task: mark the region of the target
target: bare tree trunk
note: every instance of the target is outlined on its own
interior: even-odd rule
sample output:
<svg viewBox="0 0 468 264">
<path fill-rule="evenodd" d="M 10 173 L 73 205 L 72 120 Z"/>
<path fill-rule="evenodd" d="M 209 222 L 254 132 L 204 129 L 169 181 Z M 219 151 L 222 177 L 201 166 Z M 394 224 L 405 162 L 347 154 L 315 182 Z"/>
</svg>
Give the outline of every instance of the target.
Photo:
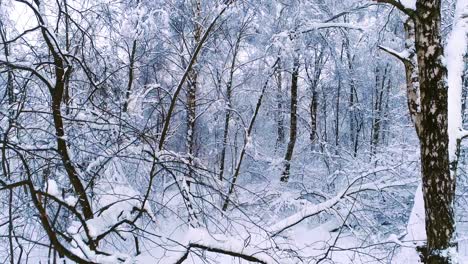
<svg viewBox="0 0 468 264">
<path fill-rule="evenodd" d="M 63 5 L 65 13 L 64 15 L 65 27 L 65 47 L 67 52 L 70 52 L 70 47 L 71 47 L 70 43 L 69 28 L 69 20 L 68 7 L 67 0 L 63 0 Z M 70 114 L 70 110 L 71 98 L 70 92 L 69 79 L 67 79 L 65 85 L 63 100 L 65 104 L 66 110 L 65 109 L 66 114 Z"/>
<path fill-rule="evenodd" d="M 172 96 L 170 104 L 166 114 L 166 118 L 165 118 L 161 133 L 160 140 L 158 145 L 158 149 L 162 150 L 164 147 L 165 141 L 169 132 L 170 123 L 178 98 L 178 96 L 188 77 L 191 70 L 194 65 L 203 46 L 208 37 L 209 33 L 213 30 L 216 23 L 219 19 L 225 12 L 228 8 L 232 2 L 230 1 L 223 7 L 211 22 L 204 32 L 194 50 L 188 63 L 183 75 L 180 80 Z"/>
<path fill-rule="evenodd" d="M 51 90 L 52 102 L 52 112 L 56 133 L 57 149 L 62 159 L 62 161 L 70 181 L 77 195 L 78 195 L 85 219 L 89 219 L 93 218 L 93 214 L 90 203 L 87 196 L 86 191 L 80 179 L 77 171 L 69 155 L 68 147 L 65 138 L 65 134 L 63 120 L 61 112 L 61 106 L 65 84 L 69 76 L 71 66 L 67 66 L 65 71 L 64 62 L 56 54 L 55 59 L 56 82 L 53 90 Z"/>
<path fill-rule="evenodd" d="M 339 76 L 338 83 L 337 92 L 335 106 L 335 147 L 335 151 L 336 155 L 338 153 L 339 139 L 339 127 L 340 123 L 339 119 L 340 117 L 339 113 L 340 107 L 341 85 L 341 79 Z"/>
<path fill-rule="evenodd" d="M 188 129 L 187 134 L 187 151 L 189 155 L 190 164 L 192 161 L 192 157 L 195 151 L 196 115 L 196 103 L 197 97 L 196 97 L 198 86 L 198 68 L 194 67 L 189 71 L 188 80 L 187 107 L 187 125 Z M 201 28 L 199 22 L 201 19 L 201 1 L 197 0 L 193 4 L 195 5 L 194 14 L 194 29 L 193 33 L 194 41 L 195 46 L 199 44 L 201 35 Z M 194 63 L 196 64 L 196 59 Z"/>
<path fill-rule="evenodd" d="M 315 84 L 312 88 L 312 96 L 310 106 L 311 124 L 310 139 L 312 146 L 316 143 L 318 137 L 317 128 L 317 118 L 318 98 L 318 93 Z"/>
<path fill-rule="evenodd" d="M 137 44 L 136 40 L 133 40 L 132 47 L 130 54 L 130 60 L 128 77 L 128 81 L 127 88 L 125 96 L 124 103 L 122 110 L 123 112 L 127 112 L 128 110 L 128 106 L 130 98 L 132 87 L 132 86 L 134 79 L 134 68 L 136 49 Z"/>
<path fill-rule="evenodd" d="M 196 116 L 196 102 L 197 98 L 196 95 L 198 87 L 198 68 L 192 67 L 188 74 L 187 97 L 187 147 L 187 152 L 189 155 L 189 162 L 191 167 L 193 161 L 193 157 L 195 150 Z M 201 19 L 201 4 L 200 0 L 194 0 L 192 4 L 193 6 L 193 20 L 194 18 L 193 41 L 195 47 L 200 43 L 201 31 L 202 30 L 199 23 Z M 193 63 L 196 64 L 196 59 Z"/>
<path fill-rule="evenodd" d="M 188 156 L 188 175 L 184 176 L 182 182 L 182 192 L 186 192 L 185 196 L 190 200 L 186 202 L 189 206 L 189 222 L 192 227 L 197 227 L 198 223 L 198 219 L 195 210 L 191 207 L 194 202 L 190 202 L 193 198 L 191 190 L 191 182 L 194 181 L 194 160 L 196 145 L 195 146 L 196 132 L 196 105 L 198 85 L 198 68 L 192 67 L 188 74 L 187 97 L 187 129 L 186 148 Z M 197 0 L 193 2 L 194 8 L 193 14 L 194 22 L 193 40 L 195 46 L 199 44 L 201 35 L 201 28 L 199 22 L 201 19 L 201 2 Z M 196 65 L 196 60 L 194 62 Z"/>
<path fill-rule="evenodd" d="M 376 78 L 374 98 L 373 115 L 372 125 L 371 132 L 371 155 L 375 155 L 377 146 L 379 144 L 381 128 L 382 119 L 383 101 L 386 81 L 388 69 L 388 65 L 385 66 L 383 75 L 380 78 L 380 71 L 377 65 L 376 72 Z"/>
<path fill-rule="evenodd" d="M 265 82 L 262 88 L 261 93 L 258 99 L 253 115 L 251 119 L 245 135 L 244 142 L 235 170 L 232 181 L 231 183 L 222 208 L 223 211 L 226 211 L 228 207 L 230 202 L 230 198 L 233 194 L 240 171 L 242 163 L 244 157 L 246 152 L 249 139 L 251 136 L 252 131 L 261 106 L 262 104 L 264 95 L 269 83 L 270 75 Z M 272 67 L 275 68 L 279 60 L 279 58 Z"/>
<path fill-rule="evenodd" d="M 89 200 L 87 196 L 86 191 L 81 181 L 77 170 L 70 157 L 68 147 L 65 138 L 64 124 L 61 109 L 61 105 L 63 101 L 63 97 L 66 83 L 69 78 L 72 71 L 72 66 L 68 64 L 68 63 L 61 54 L 57 52 L 52 41 L 51 40 L 46 29 L 42 28 L 41 33 L 54 60 L 55 80 L 54 86 L 48 86 L 52 100 L 51 107 L 56 137 L 57 146 L 57 150 L 62 160 L 62 163 L 72 186 L 77 196 L 83 212 L 84 218 L 87 220 L 93 218 L 93 214 Z M 37 17 L 41 20 L 43 18 Z"/>
<path fill-rule="evenodd" d="M 197 84 L 198 78 L 198 72 L 193 69 L 189 75 L 187 99 L 187 135 L 186 148 L 189 155 L 189 159 L 190 163 L 195 152 L 195 144 L 196 122 L 196 97 L 198 82 Z"/>
<path fill-rule="evenodd" d="M 282 86 L 283 82 L 282 75 L 282 68 L 281 60 L 279 60 L 278 65 L 276 69 L 276 77 L 277 85 L 276 98 L 277 108 L 275 112 L 276 112 L 277 135 L 276 144 L 276 149 L 280 146 L 284 144 L 285 138 L 284 118 L 283 111 L 283 95 Z"/>
<path fill-rule="evenodd" d="M 233 56 L 229 75 L 229 79 L 226 86 L 226 110 L 224 123 L 223 142 L 220 161 L 220 167 L 219 178 L 222 182 L 224 176 L 226 151 L 228 138 L 229 129 L 229 125 L 231 114 L 232 103 L 231 100 L 232 92 L 233 80 L 235 69 L 237 56 L 242 35 L 241 32 L 239 32 L 233 52 Z"/>
<path fill-rule="evenodd" d="M 350 144 L 353 150 L 354 155 L 356 157 L 359 144 L 359 134 L 362 125 L 360 121 L 359 115 L 356 108 L 358 101 L 357 93 L 354 78 L 354 73 L 353 62 L 354 58 L 351 54 L 349 46 L 349 41 L 347 38 L 344 43 L 344 46 L 347 58 L 348 63 L 349 75 L 349 99 L 348 103 L 349 113 Z"/>
<path fill-rule="evenodd" d="M 320 145 L 326 144 L 327 141 L 328 143 L 328 130 L 327 132 L 328 126 L 328 120 L 327 115 L 328 117 L 328 112 L 327 93 L 323 90 L 325 89 L 322 89 L 321 94 L 322 102 L 321 106 L 321 110 L 323 118 L 322 119 L 323 121 L 321 127 L 322 127 L 321 132 L 322 137 L 321 140 L 326 143 L 324 143 Z"/>
<path fill-rule="evenodd" d="M 385 144 L 389 143 L 388 142 L 387 140 L 389 121 L 389 109 L 390 97 L 390 93 L 392 85 L 392 80 L 391 76 L 389 76 L 386 87 L 385 94 L 385 104 L 384 109 L 382 115 L 383 122 L 382 123 L 382 138 L 381 142 Z M 390 71 L 391 73 L 391 68 Z"/>
<path fill-rule="evenodd" d="M 298 101 L 297 94 L 298 87 L 299 65 L 299 59 L 297 56 L 294 61 L 291 84 L 291 90 L 290 113 L 290 125 L 289 140 L 284 160 L 284 167 L 282 175 L 280 179 L 283 182 L 288 182 L 290 174 L 290 163 L 293 154 L 297 136 L 297 105 Z"/>
<path fill-rule="evenodd" d="M 307 76 L 311 85 L 311 92 L 310 115 L 311 123 L 310 134 L 311 148 L 313 149 L 315 145 L 318 138 L 317 126 L 317 122 L 318 94 L 317 90 L 320 78 L 323 65 L 323 50 L 315 53 L 314 60 L 314 66 L 312 76 L 310 76 L 309 72 L 306 67 Z"/>
</svg>

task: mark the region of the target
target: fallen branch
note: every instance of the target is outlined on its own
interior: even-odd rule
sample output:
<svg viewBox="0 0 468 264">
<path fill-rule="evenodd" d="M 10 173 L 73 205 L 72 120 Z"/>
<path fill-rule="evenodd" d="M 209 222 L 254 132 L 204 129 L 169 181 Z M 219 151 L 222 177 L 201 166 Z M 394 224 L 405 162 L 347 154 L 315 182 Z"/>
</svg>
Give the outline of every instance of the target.
<svg viewBox="0 0 468 264">
<path fill-rule="evenodd" d="M 341 191 L 335 196 L 321 203 L 307 206 L 298 212 L 284 219 L 269 227 L 267 230 L 271 235 L 271 237 L 274 237 L 286 230 L 294 226 L 308 218 L 330 209 L 348 196 L 354 194 L 364 191 L 379 191 L 386 188 L 405 185 L 414 182 L 409 180 L 405 181 L 386 183 L 381 181 L 354 186 L 357 182 L 362 180 L 369 175 L 391 169 L 391 168 L 386 167 L 384 168 L 377 168 L 362 174 L 351 181 L 346 188 Z"/>
</svg>

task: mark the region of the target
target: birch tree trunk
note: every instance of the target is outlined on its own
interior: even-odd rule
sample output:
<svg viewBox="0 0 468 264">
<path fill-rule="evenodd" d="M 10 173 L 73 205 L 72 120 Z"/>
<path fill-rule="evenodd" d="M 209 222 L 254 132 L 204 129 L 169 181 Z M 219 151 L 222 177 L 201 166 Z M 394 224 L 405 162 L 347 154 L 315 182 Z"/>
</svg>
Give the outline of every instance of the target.
<svg viewBox="0 0 468 264">
<path fill-rule="evenodd" d="M 453 205 L 455 193 L 455 178 L 451 177 L 449 163 L 449 140 L 447 128 L 448 124 L 447 85 L 447 71 L 441 59 L 444 55 L 440 31 L 441 20 L 440 9 L 440 0 L 419 0 L 417 3 L 418 17 L 415 24 L 415 41 L 419 70 L 421 102 L 421 125 L 419 134 L 421 149 L 421 156 L 423 187 L 423 194 L 426 211 L 427 263 L 452 263 L 450 256 L 446 251 L 453 247 L 455 229 Z"/>
<path fill-rule="evenodd" d="M 186 149 L 188 156 L 188 175 L 187 184 L 190 189 L 190 182 L 193 175 L 193 159 L 195 154 L 196 122 L 196 107 L 198 83 L 198 79 L 199 71 L 196 65 L 196 59 L 193 64 L 195 64 L 188 73 L 187 96 L 186 100 L 187 108 L 187 121 L 186 119 L 187 129 Z M 193 22 L 194 26 L 193 33 L 193 41 L 195 47 L 199 44 L 201 35 L 201 28 L 199 22 L 201 19 L 201 2 L 198 0 L 192 1 L 193 9 Z"/>
<path fill-rule="evenodd" d="M 396 6 L 410 16 L 405 26 L 406 34 L 406 56 L 396 54 L 405 64 L 406 72 L 408 105 L 420 142 L 422 182 L 422 187 L 425 210 L 425 218 L 427 245 L 419 249 L 423 263 L 431 264 L 439 264 L 457 263 L 452 253 L 456 251 L 454 211 L 453 205 L 455 196 L 455 173 L 451 173 L 450 168 L 448 121 L 448 95 L 447 70 L 442 60 L 444 52 L 441 36 L 441 0 L 417 0 L 416 5 L 416 11 L 407 9 L 401 6 Z M 384 2 L 395 3 L 387 1 L 380 1 Z"/>
</svg>

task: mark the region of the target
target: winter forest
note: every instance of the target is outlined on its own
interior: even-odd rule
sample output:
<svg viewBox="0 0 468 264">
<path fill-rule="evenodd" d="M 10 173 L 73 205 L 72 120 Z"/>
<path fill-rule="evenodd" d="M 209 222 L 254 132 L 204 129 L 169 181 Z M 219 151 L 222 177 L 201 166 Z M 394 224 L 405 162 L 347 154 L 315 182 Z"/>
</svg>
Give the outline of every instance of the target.
<svg viewBox="0 0 468 264">
<path fill-rule="evenodd" d="M 0 0 L 0 263 L 191 264 L 354 264 L 433 264 L 468 263 L 468 139 L 468 71 L 468 0 L 43 0 Z"/>
</svg>

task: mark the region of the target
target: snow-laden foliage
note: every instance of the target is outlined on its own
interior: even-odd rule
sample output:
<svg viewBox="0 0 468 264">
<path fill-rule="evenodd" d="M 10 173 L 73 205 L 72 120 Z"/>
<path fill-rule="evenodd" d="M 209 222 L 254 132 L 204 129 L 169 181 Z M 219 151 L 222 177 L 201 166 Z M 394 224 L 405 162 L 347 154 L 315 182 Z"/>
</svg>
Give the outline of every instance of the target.
<svg viewBox="0 0 468 264">
<path fill-rule="evenodd" d="M 403 25 L 407 16 L 388 5 L 371 1 L 295 0 L 140 0 L 136 1 L 0 0 L 0 160 L 0 258 L 7 263 L 226 263 L 418 263 L 416 247 L 424 244 L 424 207 L 420 185 L 420 158 L 418 140 L 408 108 L 404 66 L 386 53 L 408 60 L 411 53 Z M 450 101 L 450 131 L 458 140 L 466 136 L 463 126 L 467 86 L 466 71 L 466 0 L 447 1 L 443 20 L 448 29 L 442 34 L 447 43 L 445 62 L 449 71 Z M 457 215 L 460 259 L 468 252 L 466 244 L 466 154 L 463 144 L 459 152 L 451 140 L 451 154 L 458 157 Z M 409 10 L 416 10 L 416 1 L 396 1 Z"/>
</svg>

